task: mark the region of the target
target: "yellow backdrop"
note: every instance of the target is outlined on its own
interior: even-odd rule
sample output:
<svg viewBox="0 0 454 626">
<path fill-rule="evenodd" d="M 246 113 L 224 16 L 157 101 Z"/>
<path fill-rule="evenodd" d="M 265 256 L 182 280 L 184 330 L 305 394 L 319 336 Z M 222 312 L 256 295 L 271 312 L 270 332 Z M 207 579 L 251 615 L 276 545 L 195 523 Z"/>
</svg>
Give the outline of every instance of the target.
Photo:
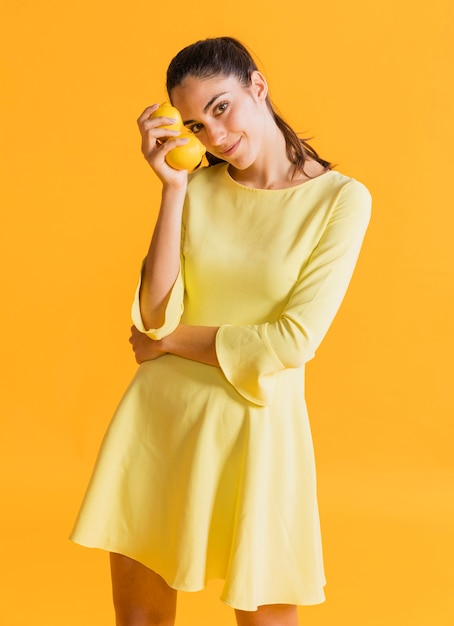
<svg viewBox="0 0 454 626">
<path fill-rule="evenodd" d="M 321 154 L 370 187 L 374 200 L 373 217 L 360 262 L 343 308 L 309 370 L 308 395 L 318 463 L 320 501 L 328 580 L 326 604 L 301 610 L 301 624 L 364 626 L 446 626 L 454 624 L 453 565 L 453 343 L 454 227 L 452 191 L 454 20 L 452 0 L 437 0 L 417 5 L 413 0 L 290 2 L 169 3 L 86 0 L 70 3 L 54 0 L 3 0 L 0 8 L 1 84 L 1 329 L 1 526 L 2 554 L 0 618 L 8 626 L 113 624 L 106 555 L 74 546 L 67 540 L 105 428 L 136 367 L 128 344 L 130 303 L 155 216 L 159 187 L 141 156 L 135 120 L 145 106 L 164 98 L 164 70 L 175 51 L 199 38 L 228 34 L 244 40 L 255 52 L 271 86 L 273 100 L 295 128 L 310 137 Z M 219 584 L 213 581 L 202 594 L 181 595 L 178 625 L 234 624 L 232 612 L 217 600 Z"/>
</svg>

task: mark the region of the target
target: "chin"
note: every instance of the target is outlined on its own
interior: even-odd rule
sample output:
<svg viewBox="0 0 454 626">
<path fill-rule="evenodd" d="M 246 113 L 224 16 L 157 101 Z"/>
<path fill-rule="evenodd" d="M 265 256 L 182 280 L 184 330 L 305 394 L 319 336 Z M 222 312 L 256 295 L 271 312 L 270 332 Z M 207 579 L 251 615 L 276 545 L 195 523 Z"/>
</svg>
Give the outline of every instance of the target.
<svg viewBox="0 0 454 626">
<path fill-rule="evenodd" d="M 232 167 L 236 169 L 241 171 L 246 170 L 252 166 L 256 160 L 251 158 L 246 156 L 247 155 L 241 156 L 239 155 L 237 158 L 233 157 L 229 159 L 225 159 Z"/>
</svg>

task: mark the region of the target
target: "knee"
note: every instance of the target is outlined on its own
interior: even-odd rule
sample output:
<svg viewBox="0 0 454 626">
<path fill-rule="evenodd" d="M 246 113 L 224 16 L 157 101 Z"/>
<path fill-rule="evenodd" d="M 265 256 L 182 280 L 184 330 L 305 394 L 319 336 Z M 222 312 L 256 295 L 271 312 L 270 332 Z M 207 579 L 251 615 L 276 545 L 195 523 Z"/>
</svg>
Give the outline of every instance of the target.
<svg viewBox="0 0 454 626">
<path fill-rule="evenodd" d="M 122 610 L 116 609 L 116 626 L 174 626 L 175 622 L 175 614 L 163 611 L 159 609 L 153 610 L 145 610 L 141 608 L 130 608 L 127 610 Z"/>
</svg>

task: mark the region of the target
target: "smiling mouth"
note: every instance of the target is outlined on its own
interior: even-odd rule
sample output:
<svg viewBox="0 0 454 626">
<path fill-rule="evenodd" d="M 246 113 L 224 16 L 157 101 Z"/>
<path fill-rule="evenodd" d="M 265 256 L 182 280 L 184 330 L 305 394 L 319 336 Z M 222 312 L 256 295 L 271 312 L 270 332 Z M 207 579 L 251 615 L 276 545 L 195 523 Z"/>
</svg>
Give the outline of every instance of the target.
<svg viewBox="0 0 454 626">
<path fill-rule="evenodd" d="M 222 156 L 229 156 L 234 153 L 240 143 L 241 139 L 241 137 L 237 142 L 232 145 L 226 150 L 223 153 L 222 151 Z"/>
</svg>

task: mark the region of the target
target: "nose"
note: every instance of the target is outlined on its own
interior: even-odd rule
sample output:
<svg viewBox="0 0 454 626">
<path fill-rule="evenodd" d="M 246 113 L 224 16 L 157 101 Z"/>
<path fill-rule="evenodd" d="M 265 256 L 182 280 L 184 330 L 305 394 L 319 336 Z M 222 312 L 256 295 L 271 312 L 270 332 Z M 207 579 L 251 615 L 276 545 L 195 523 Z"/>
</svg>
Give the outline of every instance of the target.
<svg viewBox="0 0 454 626">
<path fill-rule="evenodd" d="M 212 122 L 209 124 L 207 124 L 205 128 L 208 142 L 211 146 L 216 147 L 220 146 L 224 143 L 227 134 L 223 125 L 219 122 Z"/>
</svg>

